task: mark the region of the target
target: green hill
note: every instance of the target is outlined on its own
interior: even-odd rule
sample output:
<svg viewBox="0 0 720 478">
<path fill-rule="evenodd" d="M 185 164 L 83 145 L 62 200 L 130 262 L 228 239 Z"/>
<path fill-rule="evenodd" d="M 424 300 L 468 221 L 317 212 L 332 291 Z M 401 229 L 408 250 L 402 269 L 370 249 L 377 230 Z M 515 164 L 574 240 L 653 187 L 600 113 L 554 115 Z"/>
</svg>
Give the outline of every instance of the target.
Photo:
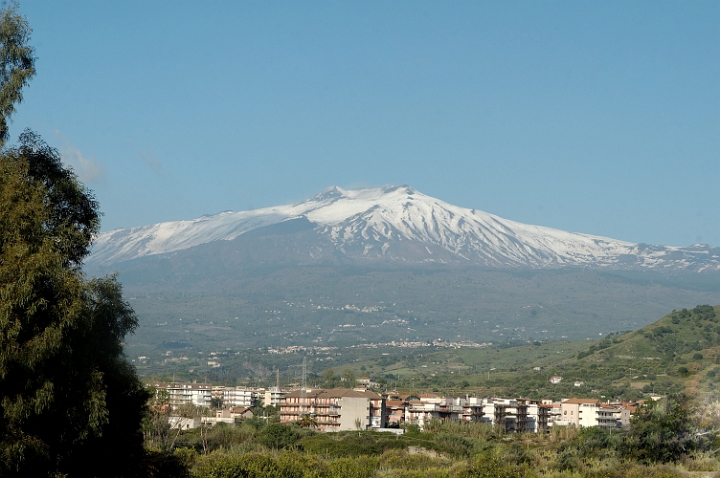
<svg viewBox="0 0 720 478">
<path fill-rule="evenodd" d="M 672 377 L 692 393 L 700 391 L 710 391 L 715 389 L 715 376 L 720 374 L 720 313 L 720 306 L 701 305 L 694 308 L 675 311 L 655 322 L 636 331 L 617 336 L 610 336 L 591 346 L 577 355 L 583 365 L 602 365 L 606 367 L 627 368 L 644 371 L 653 370 L 655 376 L 663 376 Z"/>
<path fill-rule="evenodd" d="M 402 357 L 369 358 L 344 365 L 358 374 L 367 374 L 377 379 L 385 378 L 391 386 L 419 391 L 428 390 L 453 394 L 471 393 L 479 395 L 526 396 L 534 398 L 591 397 L 607 399 L 634 399 L 647 398 L 651 395 L 683 391 L 691 395 L 704 395 L 715 390 L 720 374 L 720 307 L 705 306 L 676 311 L 637 331 L 610 335 L 598 341 L 575 341 L 539 342 L 507 348 L 495 347 L 478 350 L 447 350 Z M 554 375 L 564 377 L 560 383 L 551 383 L 548 378 Z"/>
</svg>

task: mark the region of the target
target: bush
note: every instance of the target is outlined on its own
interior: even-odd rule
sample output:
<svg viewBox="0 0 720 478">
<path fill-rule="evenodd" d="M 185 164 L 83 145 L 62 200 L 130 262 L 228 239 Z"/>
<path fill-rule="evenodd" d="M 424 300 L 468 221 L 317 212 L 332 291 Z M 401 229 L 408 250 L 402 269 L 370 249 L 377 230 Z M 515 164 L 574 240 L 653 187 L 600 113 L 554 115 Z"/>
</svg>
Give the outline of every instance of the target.
<svg viewBox="0 0 720 478">
<path fill-rule="evenodd" d="M 535 478 L 539 475 L 529 466 L 512 463 L 507 461 L 499 450 L 492 450 L 488 456 L 480 456 L 465 470 L 458 475 L 462 477 L 473 478 Z"/>
<path fill-rule="evenodd" d="M 261 431 L 258 435 L 257 441 L 263 445 L 273 449 L 283 449 L 291 447 L 295 445 L 300 437 L 298 430 L 294 427 L 280 424 L 271 424 Z"/>
<path fill-rule="evenodd" d="M 379 459 L 364 456 L 359 459 L 341 458 L 330 463 L 330 476 L 333 478 L 371 478 L 373 475 L 379 464 Z"/>
<path fill-rule="evenodd" d="M 434 437 L 434 441 L 446 452 L 458 456 L 470 456 L 473 452 L 475 448 L 475 444 L 473 440 L 452 434 L 439 434 Z"/>
</svg>

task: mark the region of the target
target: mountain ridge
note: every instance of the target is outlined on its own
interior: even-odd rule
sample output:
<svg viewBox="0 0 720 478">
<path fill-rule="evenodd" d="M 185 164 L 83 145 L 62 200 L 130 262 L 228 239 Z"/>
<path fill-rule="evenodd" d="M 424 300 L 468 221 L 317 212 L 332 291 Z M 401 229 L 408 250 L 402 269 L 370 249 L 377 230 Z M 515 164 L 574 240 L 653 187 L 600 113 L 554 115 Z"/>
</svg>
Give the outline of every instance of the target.
<svg viewBox="0 0 720 478">
<path fill-rule="evenodd" d="M 492 267 L 526 267 L 537 268 L 575 266 L 586 266 L 616 269 L 651 269 L 698 271 L 720 271 L 720 248 L 703 245 L 684 247 L 656 246 L 626 242 L 604 237 L 566 231 L 516 222 L 480 210 L 455 206 L 423 194 L 407 185 L 348 190 L 333 185 L 301 203 L 237 212 L 227 211 L 190 220 L 168 222 L 101 233 L 96 240 L 88 263 L 107 265 L 143 257 L 177 252 L 221 240 L 232 241 L 249 232 L 299 219 L 307 220 L 319 235 L 327 239 L 339 254 L 352 261 L 388 261 L 411 264 L 434 263 L 461 263 Z M 312 244 L 306 244 L 307 261 L 313 261 Z"/>
</svg>

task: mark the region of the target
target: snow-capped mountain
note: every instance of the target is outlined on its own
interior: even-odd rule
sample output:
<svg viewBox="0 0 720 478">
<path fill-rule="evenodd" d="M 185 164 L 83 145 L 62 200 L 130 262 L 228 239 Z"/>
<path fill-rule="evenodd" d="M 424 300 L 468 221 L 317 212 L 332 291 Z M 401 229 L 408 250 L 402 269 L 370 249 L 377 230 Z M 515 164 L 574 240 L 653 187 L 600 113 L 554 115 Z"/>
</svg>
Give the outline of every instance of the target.
<svg viewBox="0 0 720 478">
<path fill-rule="evenodd" d="M 411 263 L 471 263 L 493 267 L 558 267 L 572 265 L 599 266 L 609 268 L 640 268 L 701 270 L 720 270 L 720 249 L 702 245 L 687 247 L 650 246 L 515 222 L 478 210 L 458 207 L 425 195 L 408 186 L 388 186 L 379 188 L 351 190 L 331 187 L 302 203 L 240 212 L 225 212 L 192 220 L 162 223 L 148 226 L 116 230 L 101 234 L 96 239 L 89 263 L 106 265 L 147 256 L 168 254 L 219 241 L 232 241 L 251 231 L 261 231 L 265 228 L 300 221 L 305 223 L 334 247 L 336 253 L 353 260 L 388 260 Z M 308 248 L 307 255 L 310 260 L 314 257 L 312 248 Z"/>
</svg>

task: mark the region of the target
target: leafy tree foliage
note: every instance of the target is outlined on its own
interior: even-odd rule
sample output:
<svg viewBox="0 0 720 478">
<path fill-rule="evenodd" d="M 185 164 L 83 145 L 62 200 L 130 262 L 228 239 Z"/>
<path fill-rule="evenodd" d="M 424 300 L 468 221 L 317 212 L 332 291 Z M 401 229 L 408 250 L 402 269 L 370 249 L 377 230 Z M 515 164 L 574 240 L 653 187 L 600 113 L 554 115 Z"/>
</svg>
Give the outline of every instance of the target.
<svg viewBox="0 0 720 478">
<path fill-rule="evenodd" d="M 27 131 L 21 135 L 18 146 L 0 150 L 0 476 L 150 476 L 150 468 L 160 469 L 144 451 L 140 426 L 148 396 L 141 386 L 134 370 L 123 357 L 122 339 L 137 326 L 136 314 L 122 297 L 121 287 L 113 277 L 87 280 L 80 267 L 99 228 L 98 204 L 93 196 L 61 162 L 59 154 L 32 132 Z M 22 97 L 21 90 L 34 73 L 33 49 L 26 44 L 30 29 L 13 4 L 0 12 L 0 146 L 7 140 L 7 120 Z"/>
<path fill-rule="evenodd" d="M 0 12 L 0 147 L 8 140 L 8 120 L 15 110 L 15 104 L 22 101 L 22 89 L 35 74 L 33 50 L 27 43 L 31 31 L 26 19 L 18 14 L 16 4 Z"/>
<path fill-rule="evenodd" d="M 59 155 L 31 132 L 21 135 L 19 147 L 5 150 L 0 158 L 0 403 L 2 408 L 0 446 L 0 469 L 3 475 L 43 476 L 51 472 L 71 473 L 75 476 L 98 476 L 98 468 L 127 474 L 129 463 L 138 463 L 143 451 L 139 426 L 147 397 L 132 368 L 124 359 L 121 340 L 138 325 L 134 313 L 122 297 L 120 286 L 113 277 L 87 281 L 79 268 L 98 226 L 97 203 L 93 197 L 61 163 Z"/>
<path fill-rule="evenodd" d="M 314 428 L 312 429 L 318 428 L 318 422 L 316 418 L 312 415 L 308 414 L 303 414 L 297 422 L 298 425 L 303 428 Z"/>
<path fill-rule="evenodd" d="M 710 444 L 707 436 L 696 434 L 684 396 L 672 395 L 658 402 L 652 402 L 642 409 L 633 417 L 631 430 L 625 448 L 631 457 L 641 462 L 674 462 L 696 451 L 706 450 Z"/>
</svg>

